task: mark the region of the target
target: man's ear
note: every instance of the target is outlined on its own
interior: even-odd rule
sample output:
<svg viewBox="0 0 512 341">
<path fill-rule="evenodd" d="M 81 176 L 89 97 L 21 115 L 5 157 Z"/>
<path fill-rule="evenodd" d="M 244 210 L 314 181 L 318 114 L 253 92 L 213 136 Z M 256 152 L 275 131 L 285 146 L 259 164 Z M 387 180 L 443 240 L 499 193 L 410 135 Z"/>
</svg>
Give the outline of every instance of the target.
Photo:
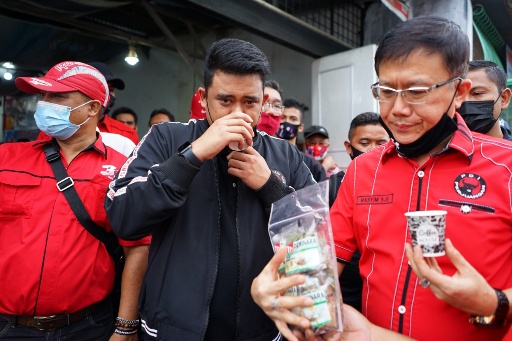
<svg viewBox="0 0 512 341">
<path fill-rule="evenodd" d="M 206 94 L 206 89 L 202 87 L 200 87 L 199 86 L 198 91 L 200 98 L 201 105 L 205 111 L 207 107 Z"/>
<path fill-rule="evenodd" d="M 89 115 L 90 117 L 99 116 L 100 110 L 101 112 L 102 107 L 101 103 L 98 101 L 96 100 L 89 103 L 89 105 L 90 110 L 89 111 Z"/>
<path fill-rule="evenodd" d="M 344 144 L 346 151 L 348 155 L 352 155 L 353 152 L 352 151 L 351 145 L 349 141 L 344 141 Z"/>
<path fill-rule="evenodd" d="M 501 109 L 502 111 L 506 109 L 509 106 L 511 98 L 512 93 L 510 89 L 508 88 L 506 88 L 502 91 L 501 96 Z"/>
<path fill-rule="evenodd" d="M 456 95 L 454 99 L 455 109 L 458 109 L 465 100 L 466 102 L 466 97 L 469 92 L 471 88 L 471 80 L 466 78 L 461 81 L 459 87 L 458 87 Z"/>
<path fill-rule="evenodd" d="M 303 131 L 304 129 L 304 124 L 300 124 L 299 128 L 298 126 L 298 131 L 299 133 Z"/>
</svg>

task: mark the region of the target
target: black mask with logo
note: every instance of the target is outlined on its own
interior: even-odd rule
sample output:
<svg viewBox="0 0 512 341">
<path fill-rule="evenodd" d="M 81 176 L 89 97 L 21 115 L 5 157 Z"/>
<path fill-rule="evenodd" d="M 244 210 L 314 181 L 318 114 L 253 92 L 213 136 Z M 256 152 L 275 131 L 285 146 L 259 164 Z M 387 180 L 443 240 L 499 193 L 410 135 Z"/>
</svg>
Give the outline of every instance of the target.
<svg viewBox="0 0 512 341">
<path fill-rule="evenodd" d="M 431 128 L 415 141 L 408 144 L 404 144 L 397 142 L 391 132 L 383 121 L 379 115 L 379 121 L 395 144 L 398 154 L 399 154 L 407 158 L 416 158 L 429 152 L 437 146 L 443 141 L 455 132 L 458 128 L 455 118 L 451 118 L 447 113 L 452 104 L 457 93 L 460 82 L 460 80 L 450 103 L 444 114 L 442 116 L 438 123 Z"/>
<path fill-rule="evenodd" d="M 356 148 L 351 144 L 350 144 L 352 152 L 352 155 L 348 155 L 350 156 L 352 160 L 357 157 L 363 154 L 364 154 L 364 152 L 360 150 L 359 150 Z"/>
<path fill-rule="evenodd" d="M 495 101 L 490 100 L 484 101 L 466 101 L 462 103 L 461 107 L 457 110 L 464 120 L 470 130 L 484 134 L 488 133 L 495 124 L 499 117 L 494 119 L 494 104 L 498 101 L 500 97 Z"/>
<path fill-rule="evenodd" d="M 300 124 L 296 125 L 288 122 L 282 122 L 276 134 L 279 138 L 286 140 L 290 140 L 296 137 L 300 126 Z"/>
</svg>

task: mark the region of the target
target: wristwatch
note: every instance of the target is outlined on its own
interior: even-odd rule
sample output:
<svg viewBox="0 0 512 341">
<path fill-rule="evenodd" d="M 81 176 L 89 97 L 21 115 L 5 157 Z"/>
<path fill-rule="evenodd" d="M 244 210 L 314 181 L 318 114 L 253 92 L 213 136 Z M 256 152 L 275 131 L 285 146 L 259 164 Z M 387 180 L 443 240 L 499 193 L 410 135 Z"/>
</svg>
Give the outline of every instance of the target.
<svg viewBox="0 0 512 341">
<path fill-rule="evenodd" d="M 183 157 L 192 165 L 198 168 L 200 168 L 203 163 L 193 152 L 192 150 L 192 146 L 190 142 L 186 142 L 186 143 L 179 147 L 178 150 L 178 154 Z"/>
<path fill-rule="evenodd" d="M 508 314 L 509 308 L 509 301 L 505 293 L 498 289 L 495 289 L 498 299 L 498 305 L 494 314 L 487 316 L 471 316 L 469 321 L 475 325 L 481 325 L 485 326 L 496 325 L 500 326 L 504 325 Z"/>
</svg>

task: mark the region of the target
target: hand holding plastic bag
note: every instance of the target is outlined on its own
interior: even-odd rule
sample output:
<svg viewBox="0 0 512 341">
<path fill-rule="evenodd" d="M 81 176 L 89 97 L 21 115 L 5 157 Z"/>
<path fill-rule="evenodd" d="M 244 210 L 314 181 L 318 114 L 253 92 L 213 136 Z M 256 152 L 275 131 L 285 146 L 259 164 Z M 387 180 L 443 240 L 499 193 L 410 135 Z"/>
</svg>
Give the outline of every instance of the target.
<svg viewBox="0 0 512 341">
<path fill-rule="evenodd" d="M 318 184 L 310 186 L 289 195 L 273 204 L 269 224 L 269 235 L 275 252 L 281 247 L 286 246 L 288 250 L 285 260 L 279 269 L 279 275 L 286 277 L 296 274 L 304 275 L 306 279 L 303 284 L 291 288 L 282 294 L 286 296 L 306 296 L 313 300 L 313 306 L 293 308 L 294 313 L 309 320 L 313 331 L 317 335 L 333 331 L 342 331 L 341 312 L 342 301 L 338 278 L 331 226 L 329 218 L 328 191 L 328 180 Z"/>
</svg>

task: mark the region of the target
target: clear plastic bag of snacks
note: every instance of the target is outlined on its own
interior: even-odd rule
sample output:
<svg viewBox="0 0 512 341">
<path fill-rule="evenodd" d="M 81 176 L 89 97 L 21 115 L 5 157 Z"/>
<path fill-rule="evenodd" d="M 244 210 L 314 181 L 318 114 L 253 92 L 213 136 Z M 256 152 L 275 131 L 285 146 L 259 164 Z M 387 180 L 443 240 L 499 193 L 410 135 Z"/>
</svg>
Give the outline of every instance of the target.
<svg viewBox="0 0 512 341">
<path fill-rule="evenodd" d="M 328 194 L 328 180 L 295 192 L 281 199 L 273 204 L 269 224 L 269 234 L 275 253 L 281 246 L 286 246 L 288 250 L 285 260 L 278 270 L 280 276 L 290 276 L 296 274 L 302 274 L 307 278 L 304 284 L 289 289 L 283 294 L 289 296 L 307 296 L 313 299 L 314 305 L 310 307 L 295 308 L 294 313 L 309 319 L 313 330 L 318 335 L 333 331 L 342 331 L 342 324 L 341 311 L 342 301 L 338 278 L 336 259 L 329 215 Z"/>
</svg>

